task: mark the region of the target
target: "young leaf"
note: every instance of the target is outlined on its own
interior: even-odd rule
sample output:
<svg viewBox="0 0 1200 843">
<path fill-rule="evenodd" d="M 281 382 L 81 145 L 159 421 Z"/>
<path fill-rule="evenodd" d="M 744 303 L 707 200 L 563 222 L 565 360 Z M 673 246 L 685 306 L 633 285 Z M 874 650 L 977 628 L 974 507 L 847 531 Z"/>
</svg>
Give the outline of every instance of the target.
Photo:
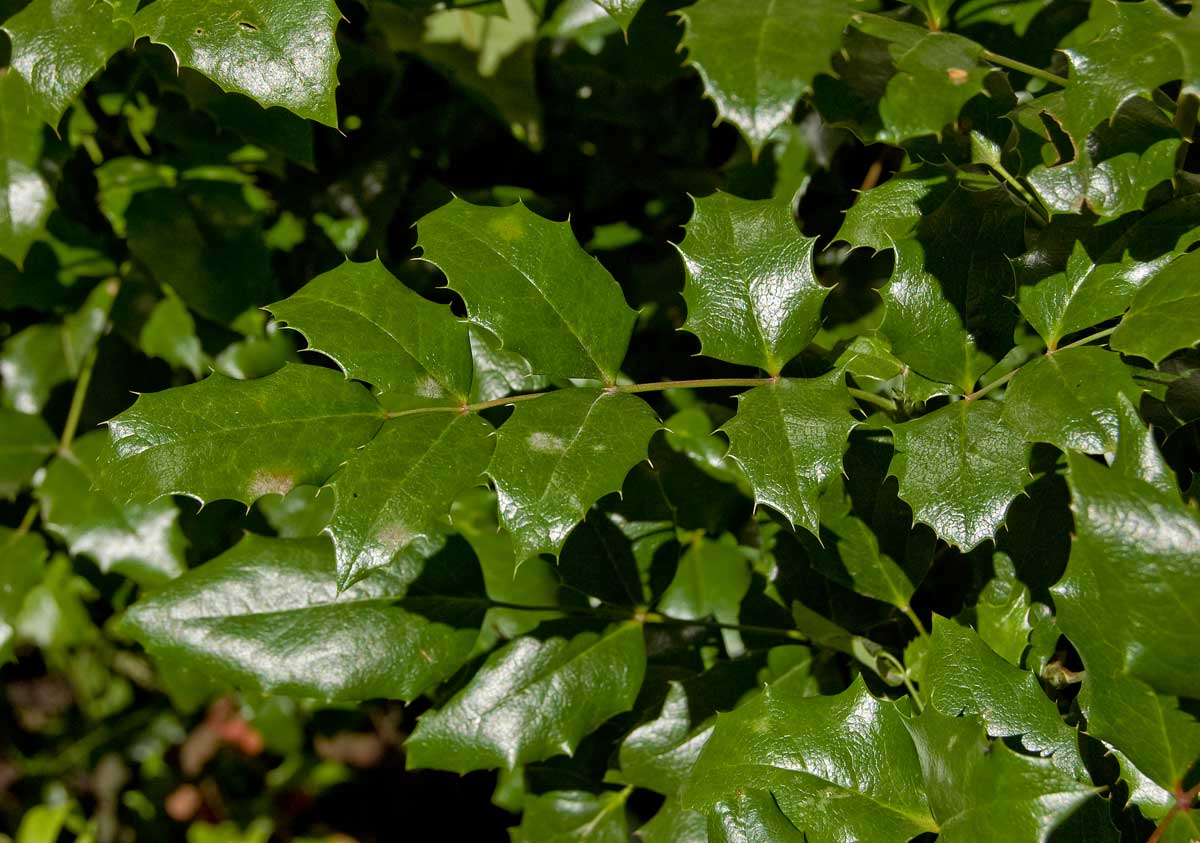
<svg viewBox="0 0 1200 843">
<path fill-rule="evenodd" d="M 428 565 L 445 567 L 441 573 L 455 585 L 441 594 L 406 595 L 415 576 L 405 567 L 382 568 L 342 593 L 336 589 L 334 551 L 326 538 L 284 539 L 247 535 L 238 545 L 137 603 L 124 617 L 123 627 L 154 655 L 198 670 L 242 688 L 330 701 L 359 701 L 373 698 L 414 699 L 453 674 L 471 655 L 486 602 L 462 597 L 473 584 L 469 567 L 451 568 L 449 561 L 434 557 Z"/>
<path fill-rule="evenodd" d="M 456 199 L 419 220 L 418 231 L 423 257 L 444 271 L 451 287 L 465 298 L 469 317 L 499 338 L 505 347 L 527 358 L 536 374 L 599 379 L 611 384 L 623 360 L 635 317 L 611 275 L 579 246 L 568 223 L 556 223 L 539 216 L 520 203 L 503 208 L 478 206 Z"/>
<path fill-rule="evenodd" d="M 1171 261 L 1134 294 L 1129 310 L 1110 339 L 1112 347 L 1124 353 L 1137 355 L 1158 363 L 1174 351 L 1200 343 L 1200 286 L 1195 282 L 1200 269 L 1200 252 L 1189 252 Z"/>
<path fill-rule="evenodd" d="M 626 474 L 636 464 L 645 459 L 650 438 L 661 426 L 649 405 L 632 395 L 589 389 L 564 389 L 516 406 L 512 417 L 501 427 L 488 471 L 496 486 L 502 523 L 511 536 L 518 562 L 540 553 L 558 554 L 572 529 L 582 520 L 593 503 L 608 492 L 620 491 Z"/>
<path fill-rule="evenodd" d="M 477 415 L 456 413 L 429 413 L 404 416 L 387 421 L 373 440 L 361 448 L 329 484 L 336 495 L 332 518 L 327 529 L 336 549 L 338 588 L 344 589 L 374 569 L 387 565 L 394 555 L 412 544 L 426 544 L 444 532 L 451 503 L 465 489 L 481 483 L 495 444 L 492 425 Z"/>
<path fill-rule="evenodd" d="M 630 791 L 618 791 L 606 791 L 596 794 L 583 791 L 555 791 L 526 798 L 521 824 L 511 832 L 512 843 L 628 843 L 625 804 Z"/>
<path fill-rule="evenodd" d="M 0 74 L 0 256 L 21 267 L 29 248 L 41 232 L 54 203 L 53 195 L 38 166 L 42 156 L 42 122 L 30 105 L 25 83 L 16 73 Z"/>
<path fill-rule="evenodd" d="M 1030 478 L 1028 467 L 1029 448 L 1021 435 L 1004 420 L 1002 406 L 994 402 L 960 400 L 920 418 L 891 426 L 896 446 L 890 472 L 899 479 L 900 497 L 912 507 L 916 518 L 932 527 L 946 542 L 967 550 L 992 537 L 1004 520 L 1008 507 Z"/>
<path fill-rule="evenodd" d="M 237 381 L 215 374 L 196 384 L 140 396 L 132 407 L 108 422 L 113 444 L 101 469 L 101 482 L 120 500 L 148 501 L 169 494 L 188 495 L 204 502 L 227 497 L 248 504 L 266 494 L 285 494 L 299 484 L 322 484 L 355 449 L 373 437 L 385 418 L 382 409 L 362 386 L 346 380 L 340 373 L 315 366 L 288 364 L 274 374 L 257 380 Z"/>
<path fill-rule="evenodd" d="M 839 695 L 805 698 L 768 685 L 761 694 L 718 719 L 712 736 L 704 747 L 682 795 L 684 807 L 718 817 L 735 811 L 739 792 L 757 790 L 799 830 L 816 839 L 843 837 L 869 843 L 904 843 L 921 832 L 938 830 L 929 812 L 917 757 L 903 723 L 904 719 L 891 702 L 874 699 L 860 678 Z"/>
<path fill-rule="evenodd" d="M 788 378 L 750 390 L 738 396 L 738 414 L 722 428 L 730 440 L 729 455 L 745 472 L 753 488 L 756 502 L 770 506 L 816 535 L 819 528 L 818 490 L 826 478 L 841 470 L 841 461 L 849 433 L 858 423 L 850 413 L 855 405 L 844 387 L 843 373 L 836 371 L 826 376 L 807 380 Z"/>
<path fill-rule="evenodd" d="M 408 289 L 376 259 L 365 263 L 347 262 L 315 278 L 290 297 L 267 307 L 275 317 L 304 336 L 310 347 L 332 358 L 350 377 L 371 384 L 385 406 L 395 409 L 431 404 L 466 404 L 471 390 L 472 360 L 467 326 L 454 317 L 448 308 L 429 301 Z"/>
<path fill-rule="evenodd" d="M 443 706 L 422 716 L 406 745 L 409 769 L 432 767 L 459 772 L 495 768 L 510 769 L 574 750 L 580 740 L 609 718 L 632 707 L 644 676 L 646 655 L 641 625 L 627 623 L 614 626 L 603 633 L 582 632 L 571 638 L 522 636 L 491 655 L 466 686 Z"/>
<path fill-rule="evenodd" d="M 16 412 L 5 408 L 0 408 L 0 499 L 12 499 L 29 484 L 35 472 L 56 449 L 57 440 L 41 416 Z"/>
<path fill-rule="evenodd" d="M 683 295 L 689 312 L 683 328 L 699 337 L 703 354 L 730 362 L 761 368 L 776 377 L 784 365 L 806 347 L 820 328 L 821 306 L 829 291 L 817 282 L 811 262 L 816 238 L 804 238 L 798 234 L 789 206 L 770 200 L 753 201 L 721 193 L 697 201 L 680 248 L 687 274 Z"/>
</svg>

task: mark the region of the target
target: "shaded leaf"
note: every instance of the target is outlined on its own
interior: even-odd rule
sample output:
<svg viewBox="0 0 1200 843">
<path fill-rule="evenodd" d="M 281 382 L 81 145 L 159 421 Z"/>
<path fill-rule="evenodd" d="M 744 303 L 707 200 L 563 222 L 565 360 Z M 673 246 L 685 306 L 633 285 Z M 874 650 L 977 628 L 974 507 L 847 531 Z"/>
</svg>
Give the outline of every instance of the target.
<svg viewBox="0 0 1200 843">
<path fill-rule="evenodd" d="M 628 836 L 624 807 L 629 791 L 606 791 L 596 794 L 583 791 L 552 791 L 538 796 L 526 797 L 521 824 L 511 833 L 513 843 L 626 843 Z"/>
<path fill-rule="evenodd" d="M 1192 346 L 1200 341 L 1200 286 L 1195 282 L 1200 269 L 1200 252 L 1189 252 L 1169 262 L 1134 294 L 1129 310 L 1111 338 L 1112 347 L 1124 353 L 1137 355 L 1158 363 L 1175 350 Z"/>
<path fill-rule="evenodd" d="M 53 195 L 39 168 L 42 155 L 42 121 L 31 105 L 24 81 L 14 73 L 0 74 L 0 187 L 0 256 L 21 267 L 30 247 L 41 232 L 54 203 Z"/>
<path fill-rule="evenodd" d="M 12 499 L 27 486 L 37 470 L 56 449 L 57 439 L 41 416 L 16 412 L 5 408 L 0 408 L 0 498 Z"/>
</svg>

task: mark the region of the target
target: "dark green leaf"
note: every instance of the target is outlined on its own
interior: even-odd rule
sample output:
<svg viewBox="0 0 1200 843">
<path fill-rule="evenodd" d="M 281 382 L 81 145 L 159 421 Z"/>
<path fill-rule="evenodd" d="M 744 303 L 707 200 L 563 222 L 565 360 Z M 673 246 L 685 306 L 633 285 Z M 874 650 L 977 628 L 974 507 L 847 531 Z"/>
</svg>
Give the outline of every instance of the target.
<svg viewBox="0 0 1200 843">
<path fill-rule="evenodd" d="M 56 449 L 57 440 L 41 416 L 16 412 L 0 407 L 0 498 L 12 499 L 28 485 L 35 472 Z"/>
<path fill-rule="evenodd" d="M 0 258 L 6 258 L 20 268 L 31 245 L 41 232 L 54 203 L 52 192 L 38 167 L 42 153 L 42 121 L 29 102 L 25 82 L 15 73 L 0 74 Z"/>
<path fill-rule="evenodd" d="M 1195 281 L 1200 268 L 1200 252 L 1190 252 L 1169 262 L 1135 293 L 1128 312 L 1111 338 L 1112 347 L 1124 353 L 1137 355 L 1158 363 L 1175 350 L 1192 346 L 1200 341 L 1200 286 Z"/>
</svg>

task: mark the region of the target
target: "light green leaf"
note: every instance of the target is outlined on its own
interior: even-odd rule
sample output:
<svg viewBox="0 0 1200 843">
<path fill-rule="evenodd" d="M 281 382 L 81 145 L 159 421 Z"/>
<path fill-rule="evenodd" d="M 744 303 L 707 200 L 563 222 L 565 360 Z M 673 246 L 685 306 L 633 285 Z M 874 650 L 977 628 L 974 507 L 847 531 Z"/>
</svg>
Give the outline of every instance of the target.
<svg viewBox="0 0 1200 843">
<path fill-rule="evenodd" d="M 706 842 L 725 843 L 808 843 L 809 836 L 802 832 L 785 816 L 773 794 L 763 790 L 751 788 L 738 788 L 727 801 L 718 803 L 708 820 L 708 836 Z"/>
<path fill-rule="evenodd" d="M 1200 270 L 1200 252 L 1189 252 L 1171 261 L 1134 294 L 1129 310 L 1111 338 L 1112 347 L 1124 353 L 1137 355 L 1158 363 L 1174 351 L 1200 343 L 1200 285 L 1195 281 Z"/>
<path fill-rule="evenodd" d="M 1053 587 L 1060 627 L 1077 648 L 1088 671 L 1106 675 L 1129 675 L 1165 694 L 1200 696 L 1200 675 L 1193 668 L 1191 655 L 1200 645 L 1200 604 L 1194 598 L 1200 591 L 1200 568 L 1195 564 L 1196 548 L 1200 546 L 1200 517 L 1177 496 L 1079 455 L 1067 454 L 1075 529 L 1068 567 L 1062 580 Z"/>
<path fill-rule="evenodd" d="M 476 325 L 469 325 L 471 354 L 474 362 L 474 374 L 470 396 L 471 403 L 490 401 L 515 393 L 543 391 L 550 385 L 550 378 L 532 375 L 529 362 L 514 352 L 502 348 L 499 341 L 488 331 Z"/>
<path fill-rule="evenodd" d="M 54 203 L 53 195 L 39 168 L 42 155 L 42 121 L 30 105 L 25 83 L 17 74 L 8 72 L 0 75 L 0 258 L 6 258 L 20 268 L 30 247 L 41 232 Z"/>
<path fill-rule="evenodd" d="M 148 501 L 169 494 L 184 494 L 205 502 L 226 497 L 248 504 L 266 494 L 285 494 L 298 484 L 322 484 L 355 449 L 370 439 L 383 423 L 384 412 L 365 389 L 334 371 L 314 366 L 290 364 L 259 380 L 237 381 L 215 374 L 196 384 L 140 396 L 132 407 L 108 422 L 113 443 L 101 469 L 101 481 L 119 501 L 132 500 Z"/>
<path fill-rule="evenodd" d="M 41 416 L 16 412 L 6 408 L 0 408 L 0 498 L 10 500 L 27 487 L 35 472 L 56 449 L 57 439 Z"/>
<path fill-rule="evenodd" d="M 980 591 L 977 601 L 972 610 L 974 626 L 983 641 L 1010 664 L 1020 667 L 1033 630 L 1030 620 L 1031 605 L 1029 588 L 1018 578 L 1013 562 L 1007 554 L 995 551 L 992 555 L 993 576 Z"/>
<path fill-rule="evenodd" d="M 3 384 L 3 404 L 21 413 L 38 414 L 46 404 L 54 387 L 69 380 L 72 375 L 65 356 L 63 331 L 59 324 L 41 322 L 30 326 L 5 341 L 0 351 L 0 380 Z"/>
<path fill-rule="evenodd" d="M 18 620 L 26 596 L 41 580 L 47 553 L 45 542 L 40 535 L 20 532 L 0 525 L 0 556 L 4 560 L 0 570 L 0 665 L 12 658 Z"/>
<path fill-rule="evenodd" d="M 623 30 L 628 31 L 633 19 L 646 0 L 592 0 L 602 8 L 614 19 L 618 22 Z"/>
<path fill-rule="evenodd" d="M 1044 355 L 1019 370 L 1007 391 L 1004 403 L 1004 420 L 1013 428 L 1022 432 L 1029 441 L 1050 443 L 1063 450 L 1074 450 L 1086 453 L 1112 453 L 1117 446 L 1119 401 L 1121 395 L 1135 403 L 1143 391 L 1118 355 L 1099 347 L 1078 347 Z"/>
<path fill-rule="evenodd" d="M 713 0 L 704 0 L 679 12 L 687 28 L 681 45 L 688 50 L 688 62 L 697 70 L 721 117 L 738 127 L 756 155 L 776 128 L 788 120 L 799 97 L 810 89 L 817 74 L 832 72 L 832 56 L 840 48 L 842 32 L 860 4 L 851 0 L 812 0 L 803 4 L 777 3 L 773 0 L 747 0 L 734 4 Z"/>
<path fill-rule="evenodd" d="M 738 624 L 741 602 L 751 585 L 752 574 L 748 558 L 739 550 L 736 539 L 728 533 L 716 542 L 699 535 L 681 557 L 673 579 L 659 600 L 658 609 L 670 616 L 688 620 L 714 619 L 723 624 Z M 740 656 L 744 650 L 736 630 L 722 630 L 727 651 L 731 657 Z"/>
<path fill-rule="evenodd" d="M 1096 792 L 1057 768 L 1050 760 L 1019 755 L 1000 742 L 990 743 L 980 721 L 974 717 L 948 717 L 929 708 L 919 717 L 903 721 L 915 744 L 932 812 L 938 823 L 939 843 L 1044 843 L 1054 829 Z M 1004 817 L 1003 824 L 996 821 L 998 816 Z"/>
<path fill-rule="evenodd" d="M 544 219 L 520 203 L 502 208 L 478 206 L 456 199 L 422 218 L 418 224 L 419 241 L 424 257 L 445 272 L 451 286 L 465 298 L 469 317 L 499 338 L 505 347 L 527 358 L 537 375 L 599 378 L 611 384 L 623 360 L 635 317 L 610 274 L 578 245 L 569 225 Z"/>
<path fill-rule="evenodd" d="M 410 701 L 452 675 L 470 657 L 486 605 L 473 588 L 478 575 L 469 556 L 457 561 L 434 556 L 427 566 L 441 579 L 442 589 L 431 592 L 413 583 L 413 571 L 404 565 L 378 570 L 344 592 L 336 590 L 334 550 L 325 537 L 302 539 L 265 538 L 250 534 L 228 552 L 174 580 L 168 586 L 134 605 L 125 615 L 122 626 L 155 656 L 242 687 L 270 694 L 310 697 L 326 701 L 357 701 L 381 697 Z"/>
<path fill-rule="evenodd" d="M 695 812 L 683 809 L 676 798 L 669 798 L 651 820 L 637 830 L 636 837 L 642 843 L 710 843 L 705 817 Z"/>
<path fill-rule="evenodd" d="M 385 405 L 392 409 L 431 404 L 466 404 L 471 389 L 472 363 L 467 326 L 454 317 L 448 308 L 427 300 L 407 288 L 376 259 L 365 263 L 347 262 L 315 278 L 295 294 L 268 307 L 274 317 L 305 336 L 311 348 L 331 357 L 350 377 L 370 383 Z"/>
<path fill-rule="evenodd" d="M 80 309 L 65 316 L 62 327 L 62 338 L 64 358 L 72 376 L 78 376 L 88 355 L 94 348 L 109 324 L 109 317 L 120 287 L 116 280 L 110 279 L 95 286 L 89 293 Z"/>
<path fill-rule="evenodd" d="M 596 794 L 583 791 L 560 791 L 526 797 L 521 824 L 511 832 L 512 843 L 628 843 L 625 804 L 630 791 L 606 791 Z"/>
<path fill-rule="evenodd" d="M 703 354 L 730 362 L 761 368 L 776 377 L 784 365 L 806 347 L 820 328 L 821 305 L 829 291 L 817 282 L 811 261 L 816 238 L 800 237 L 789 206 L 770 200 L 747 200 L 721 192 L 697 201 L 680 248 L 687 274 L 683 295 L 689 312 L 683 328 L 699 337 Z"/>
<path fill-rule="evenodd" d="M 454 413 L 411 414 L 387 421 L 374 439 L 354 454 L 348 464 L 328 483 L 336 495 L 332 518 L 327 531 L 333 539 L 337 558 L 338 588 L 344 589 L 373 569 L 386 565 L 395 555 L 412 545 L 419 547 L 434 541 L 448 526 L 447 514 L 455 497 L 465 489 L 481 484 L 495 444 L 492 425 L 476 414 Z"/>
<path fill-rule="evenodd" d="M 682 795 L 683 806 L 716 818 L 729 813 L 746 814 L 737 808 L 738 793 L 755 790 L 763 795 L 760 805 L 775 805 L 792 825 L 813 839 L 853 839 L 868 843 L 904 843 L 921 832 L 937 830 L 928 810 L 918 759 L 903 724 L 903 718 L 892 703 L 874 699 L 861 679 L 837 696 L 805 697 L 769 684 L 762 693 L 717 720 L 713 735 L 705 746 Z"/>
<path fill-rule="evenodd" d="M 1003 522 L 1010 504 L 1031 477 L 1028 468 L 1029 447 L 1021 435 L 1004 420 L 1002 406 L 994 402 L 965 400 L 952 403 L 918 419 L 891 426 L 896 450 L 889 472 L 899 478 L 900 496 L 913 508 L 916 519 L 931 526 L 946 542 L 967 550 L 992 537 Z"/>
<path fill-rule="evenodd" d="M 564 753 L 571 754 L 581 739 L 611 717 L 632 707 L 644 676 L 646 655 L 641 625 L 625 622 L 602 633 L 582 632 L 569 639 L 557 636 L 522 636 L 489 656 L 465 687 L 439 709 L 423 714 L 406 745 L 408 768 L 431 767 L 458 772 L 494 768 L 509 769 Z"/>
<path fill-rule="evenodd" d="M 131 19 L 138 36 L 168 46 L 180 65 L 199 70 L 224 89 L 251 97 L 265 107 L 281 106 L 305 118 L 337 128 L 336 96 L 338 52 L 334 34 L 341 15 L 333 0 L 248 0 L 209 0 L 201 4 L 188 0 L 158 0 L 144 7 Z"/>
<path fill-rule="evenodd" d="M 197 378 L 202 377 L 205 371 L 205 356 L 196 331 L 195 322 L 182 300 L 171 291 L 155 306 L 140 333 L 139 342 L 144 353 L 164 360 L 174 367 L 184 368 Z"/>
<path fill-rule="evenodd" d="M 96 486 L 98 465 L 107 445 L 107 436 L 100 430 L 79 438 L 72 444 L 70 453 L 58 457 L 48 466 L 36 492 L 46 527 L 66 544 L 72 555 L 86 555 L 93 559 L 103 572 L 115 571 L 149 587 L 156 586 L 182 573 L 186 568 L 184 557 L 185 538 L 177 522 L 179 511 L 170 499 L 161 499 L 148 503 L 119 504 Z"/>
<path fill-rule="evenodd" d="M 957 187 L 950 172 L 926 164 L 914 168 L 901 171 L 881 185 L 860 194 L 847 212 L 835 240 L 848 242 L 855 248 L 864 247 L 879 251 L 893 248 L 895 243 L 915 235 L 923 213 L 929 209 L 944 204 Z"/>
<path fill-rule="evenodd" d="M 650 438 L 661 426 L 649 405 L 632 395 L 583 388 L 561 390 L 517 405 L 511 418 L 501 427 L 488 472 L 496 484 L 502 523 L 511 536 L 518 563 L 540 553 L 558 554 L 572 529 L 582 521 L 591 505 L 606 493 L 620 491 L 628 470 L 645 459 Z"/>
<path fill-rule="evenodd" d="M 753 389 L 738 396 L 738 414 L 721 428 L 730 439 L 729 456 L 743 469 L 753 488 L 756 503 L 769 506 L 816 535 L 819 528 L 819 488 L 826 479 L 841 470 L 842 455 L 850 432 L 858 423 L 850 413 L 855 406 L 844 385 L 842 372 L 835 371 L 826 376 L 807 380 L 788 378 Z"/>
</svg>

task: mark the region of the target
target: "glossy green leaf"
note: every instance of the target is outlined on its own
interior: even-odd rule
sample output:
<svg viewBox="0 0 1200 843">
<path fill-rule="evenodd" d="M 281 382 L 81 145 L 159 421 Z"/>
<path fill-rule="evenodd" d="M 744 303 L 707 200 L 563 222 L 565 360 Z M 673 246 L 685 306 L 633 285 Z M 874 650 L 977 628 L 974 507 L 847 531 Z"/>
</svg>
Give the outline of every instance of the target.
<svg viewBox="0 0 1200 843">
<path fill-rule="evenodd" d="M 557 636 L 522 636 L 491 655 L 468 684 L 443 706 L 422 716 L 406 745 L 409 768 L 431 767 L 460 772 L 493 768 L 511 769 L 523 764 L 574 751 L 580 740 L 609 718 L 631 708 L 644 676 L 646 655 L 642 629 L 638 624 L 627 623 L 614 626 L 602 633 L 582 632 L 569 639 Z"/>
<path fill-rule="evenodd" d="M 72 374 L 66 360 L 63 331 L 60 325 L 44 322 L 28 327 L 6 340 L 0 350 L 0 377 L 3 401 L 6 406 L 24 414 L 37 414 L 44 408 L 54 387 L 69 380 Z"/>
<path fill-rule="evenodd" d="M 736 811 L 740 792 L 761 792 L 795 828 L 816 839 L 844 837 L 871 843 L 886 841 L 904 842 L 920 833 L 938 829 L 929 813 L 918 760 L 900 714 L 892 703 L 875 699 L 860 679 L 837 696 L 804 698 L 769 686 L 757 697 L 718 719 L 712 736 L 703 750 L 682 796 L 684 806 L 713 817 Z"/>
<path fill-rule="evenodd" d="M 20 268 L 31 245 L 41 232 L 54 203 L 52 192 L 39 168 L 42 152 L 42 121 L 30 106 L 25 82 L 14 73 L 0 74 L 0 258 L 6 258 Z"/>
<path fill-rule="evenodd" d="M 628 839 L 625 805 L 628 795 L 628 791 L 606 791 L 596 794 L 583 791 L 554 791 L 528 798 L 525 804 L 521 824 L 511 833 L 513 843 L 626 843 Z"/>
<path fill-rule="evenodd" d="M 849 411 L 855 406 L 844 386 L 842 373 L 836 371 L 826 376 L 807 380 L 786 378 L 741 394 L 738 398 L 738 414 L 722 428 L 730 440 L 729 456 L 741 467 L 750 481 L 757 504 L 766 504 L 815 534 L 819 527 L 819 488 L 826 479 L 841 470 L 841 458 L 850 432 L 858 423 Z"/>
<path fill-rule="evenodd" d="M 1129 310 L 1111 338 L 1112 347 L 1122 352 L 1147 358 L 1156 364 L 1175 350 L 1192 346 L 1200 342 L 1200 288 L 1195 281 L 1200 268 L 1200 252 L 1190 252 L 1171 261 L 1134 294 Z"/>
<path fill-rule="evenodd" d="M 681 557 L 673 579 L 658 601 L 659 610 L 673 617 L 690 620 L 710 618 L 726 624 L 738 624 L 741 601 L 751 586 L 751 569 L 748 559 L 738 548 L 733 536 L 726 536 L 717 542 L 699 536 Z M 726 647 L 732 657 L 742 653 L 742 645 L 734 630 L 724 630 Z"/>
<path fill-rule="evenodd" d="M 549 221 L 520 204 L 502 208 L 478 206 L 456 199 L 424 217 L 417 226 L 423 257 L 444 271 L 451 287 L 465 298 L 469 317 L 497 336 L 506 347 L 528 359 L 535 374 L 599 378 L 611 384 L 624 357 L 634 318 L 617 284 L 603 267 L 580 248 L 568 224 Z"/>
<path fill-rule="evenodd" d="M 632 395 L 587 389 L 566 389 L 517 405 L 511 418 L 500 429 L 488 472 L 496 486 L 502 523 L 510 535 L 518 562 L 540 553 L 558 554 L 572 529 L 584 518 L 589 507 L 604 494 L 620 491 L 627 472 L 646 457 L 649 440 L 661 426 L 648 404 Z"/>
<path fill-rule="evenodd" d="M 628 30 L 635 16 L 646 0 L 592 0 L 618 22 L 623 30 Z"/>
<path fill-rule="evenodd" d="M 1021 667 L 1033 630 L 1032 613 L 1029 588 L 1018 578 L 1013 561 L 1005 552 L 994 552 L 992 556 L 993 577 L 982 587 L 972 611 L 972 622 L 981 639 L 993 650 L 1011 664 Z"/>
<path fill-rule="evenodd" d="M 326 368 L 290 364 L 264 379 L 237 381 L 215 374 L 196 384 L 140 396 L 132 407 L 108 422 L 113 443 L 101 470 L 101 481 L 118 500 L 148 501 L 169 494 L 185 494 L 204 502 L 227 497 L 248 504 L 266 494 L 285 494 L 299 484 L 321 484 L 361 445 L 370 440 L 382 423 L 385 415 L 365 388 Z"/>
<path fill-rule="evenodd" d="M 427 404 L 466 404 L 471 389 L 472 363 L 467 328 L 446 307 L 432 303 L 408 289 L 377 260 L 367 263 L 346 262 L 335 269 L 318 276 L 293 295 L 268 307 L 276 318 L 303 335 L 311 347 L 333 359 L 350 377 L 370 383 L 387 407 L 394 409 Z"/>
<path fill-rule="evenodd" d="M 637 830 L 635 838 L 643 843 L 710 843 L 705 816 L 682 808 L 677 799 L 668 799 L 651 820 Z"/>
<path fill-rule="evenodd" d="M 1170 495 L 1178 494 L 1178 487 L 1173 474 L 1165 462 L 1152 433 L 1143 422 L 1134 404 L 1124 396 L 1118 398 L 1118 438 L 1116 451 L 1111 464 L 1112 468 L 1127 477 L 1143 481 Z"/>
<path fill-rule="evenodd" d="M 468 589 L 477 572 L 451 570 L 448 561 L 434 556 L 429 565 L 444 565 L 441 575 L 452 588 L 430 594 L 413 587 L 413 572 L 404 566 L 380 569 L 344 592 L 336 590 L 334 550 L 326 538 L 280 539 L 249 535 L 231 550 L 182 576 L 129 610 L 123 621 L 124 627 L 154 655 L 242 687 L 259 691 L 327 700 L 356 701 L 380 697 L 411 700 L 448 678 L 471 655 L 485 604 Z"/>
<path fill-rule="evenodd" d="M 0 550 L 4 563 L 0 571 L 0 663 L 9 661 L 12 657 L 18 619 L 26 596 L 41 580 L 47 553 L 45 542 L 38 534 L 21 533 L 7 527 L 0 527 Z"/>
<path fill-rule="evenodd" d="M 435 540 L 448 526 L 447 514 L 455 497 L 466 488 L 481 484 L 495 443 L 492 426 L 478 415 L 455 413 L 418 414 L 399 417 L 386 422 L 376 437 L 356 453 L 330 483 L 336 499 L 328 530 L 336 549 L 339 588 L 345 588 L 372 570 L 386 565 L 393 556 L 411 545 L 421 546 Z"/>
<path fill-rule="evenodd" d="M 770 200 L 751 201 L 721 193 L 695 201 L 695 208 L 680 248 L 688 278 L 683 294 L 689 312 L 684 328 L 700 338 L 702 353 L 725 361 L 761 368 L 772 376 L 808 345 L 820 328 L 821 305 L 829 291 L 817 282 L 811 263 L 816 239 L 799 236 L 789 207 Z"/>
<path fill-rule="evenodd" d="M 958 401 L 917 419 L 892 426 L 896 451 L 889 471 L 899 479 L 900 497 L 912 507 L 916 519 L 931 526 L 942 539 L 965 550 L 991 538 L 1006 516 L 1009 505 L 1029 481 L 1028 458 L 1029 448 L 1020 433 L 1005 421 L 1002 407 L 993 401 Z"/>
<path fill-rule="evenodd" d="M 808 835 L 800 831 L 784 814 L 772 793 L 760 789 L 740 788 L 735 791 L 730 799 L 717 804 L 708 821 L 708 840 L 720 843 L 808 843 Z"/>
<path fill-rule="evenodd" d="M 28 485 L 37 470 L 56 449 L 57 439 L 41 416 L 16 412 L 8 409 L 0 408 L 0 498 L 11 500 Z"/>
<path fill-rule="evenodd" d="M 852 0 L 813 0 L 801 6 L 776 3 L 772 0 L 749 0 L 733 5 L 712 0 L 705 0 L 680 12 L 686 26 L 682 46 L 688 50 L 688 63 L 696 68 L 721 117 L 737 126 L 757 154 L 775 129 L 788 120 L 799 97 L 810 89 L 817 74 L 832 72 L 831 57 L 840 48 L 842 32 L 860 5 Z M 794 49 L 798 42 L 806 45 L 803 50 Z"/>
<path fill-rule="evenodd" d="M 155 307 L 142 329 L 139 340 L 142 349 L 147 355 L 161 358 L 173 366 L 186 369 L 199 379 L 205 372 L 205 356 L 196 331 L 195 321 L 180 298 L 170 292 Z"/>
</svg>

